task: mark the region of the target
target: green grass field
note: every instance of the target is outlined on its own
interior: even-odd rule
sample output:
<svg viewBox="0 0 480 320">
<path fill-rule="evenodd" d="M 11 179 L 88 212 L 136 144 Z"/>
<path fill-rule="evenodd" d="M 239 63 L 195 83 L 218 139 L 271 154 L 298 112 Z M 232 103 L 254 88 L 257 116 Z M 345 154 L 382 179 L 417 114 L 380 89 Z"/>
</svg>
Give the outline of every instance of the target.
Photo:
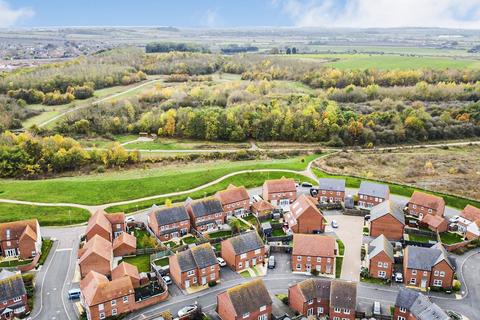
<svg viewBox="0 0 480 320">
<path fill-rule="evenodd" d="M 418 57 L 395 55 L 345 54 L 329 54 L 307 54 L 291 55 L 290 57 L 302 58 L 321 59 L 330 60 L 324 64 L 340 69 L 367 69 L 372 68 L 384 70 L 391 69 L 421 69 L 425 68 L 440 69 L 453 69 L 476 68 L 480 67 L 480 60 L 470 58 L 428 57 Z"/>
<path fill-rule="evenodd" d="M 88 204 L 92 205 L 132 199 L 159 194 L 163 194 L 190 189 L 199 186 L 233 172 L 241 170 L 260 169 L 280 169 L 301 170 L 305 168 L 310 161 L 319 155 L 311 155 L 279 160 L 242 161 L 236 162 L 221 161 L 184 165 L 173 165 L 150 169 L 139 169 L 76 177 L 30 181 L 4 180 L 0 182 L 0 198 L 31 201 L 73 203 Z"/>
<path fill-rule="evenodd" d="M 442 243 L 450 245 L 453 244 L 458 243 L 463 241 L 463 237 L 458 234 L 449 232 L 444 232 L 446 233 L 441 233 L 440 236 Z"/>
<path fill-rule="evenodd" d="M 41 226 L 57 226 L 82 223 L 86 222 L 90 218 L 90 213 L 86 210 L 78 208 L 72 207 L 37 206 L 14 204 L 0 203 L 0 222 L 8 222 L 27 219 L 32 219 L 34 218 L 38 219 Z"/>
<path fill-rule="evenodd" d="M 407 197 L 411 197 L 414 191 L 417 190 L 440 196 L 444 198 L 446 205 L 458 209 L 462 209 L 468 204 L 478 207 L 480 207 L 480 202 L 456 196 L 435 192 L 433 192 L 400 184 L 380 182 L 389 185 L 390 193 L 399 195 Z M 317 177 L 322 178 L 338 178 L 346 180 L 346 186 L 350 188 L 359 188 L 360 184 L 362 180 L 371 181 L 376 181 L 369 179 L 363 179 L 355 177 L 338 175 L 332 175 L 325 172 L 317 168 L 311 168 Z"/>
<path fill-rule="evenodd" d="M 139 255 L 131 257 L 126 257 L 121 260 L 121 262 L 124 262 L 129 263 L 135 266 L 137 266 L 139 272 L 149 272 L 151 271 L 150 264 L 150 255 Z"/>
<path fill-rule="evenodd" d="M 136 142 L 125 145 L 125 149 L 132 149 L 155 150 L 182 150 L 203 149 L 207 150 L 218 149 L 245 149 L 249 147 L 249 144 L 245 143 L 212 142 L 206 141 L 185 140 L 179 139 L 173 139 L 161 138 L 156 141 Z"/>
</svg>

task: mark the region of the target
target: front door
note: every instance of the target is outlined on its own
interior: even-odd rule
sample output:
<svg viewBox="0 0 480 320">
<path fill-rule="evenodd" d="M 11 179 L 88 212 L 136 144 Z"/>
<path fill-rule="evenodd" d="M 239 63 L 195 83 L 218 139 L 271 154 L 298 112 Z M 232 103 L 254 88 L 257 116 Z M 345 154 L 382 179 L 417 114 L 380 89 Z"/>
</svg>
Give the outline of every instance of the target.
<svg viewBox="0 0 480 320">
<path fill-rule="evenodd" d="M 329 274 L 331 273 L 331 265 L 327 264 L 326 267 L 326 273 Z"/>
<path fill-rule="evenodd" d="M 202 285 L 205 285 L 207 282 L 207 278 L 208 277 L 204 276 L 202 278 Z"/>
<path fill-rule="evenodd" d="M 306 267 L 306 272 L 310 273 L 311 271 L 311 264 L 307 264 Z"/>
<path fill-rule="evenodd" d="M 189 288 L 190 286 L 190 282 L 191 281 L 187 280 L 185 282 L 185 288 Z"/>
<path fill-rule="evenodd" d="M 245 262 L 245 268 L 249 268 L 250 267 L 249 262 L 247 259 Z"/>
<path fill-rule="evenodd" d="M 426 288 L 427 284 L 427 280 L 426 279 L 422 279 L 421 282 L 421 288 Z"/>
<path fill-rule="evenodd" d="M 252 261 L 252 266 L 254 266 L 258 263 L 257 262 L 256 258 L 253 258 Z"/>
</svg>

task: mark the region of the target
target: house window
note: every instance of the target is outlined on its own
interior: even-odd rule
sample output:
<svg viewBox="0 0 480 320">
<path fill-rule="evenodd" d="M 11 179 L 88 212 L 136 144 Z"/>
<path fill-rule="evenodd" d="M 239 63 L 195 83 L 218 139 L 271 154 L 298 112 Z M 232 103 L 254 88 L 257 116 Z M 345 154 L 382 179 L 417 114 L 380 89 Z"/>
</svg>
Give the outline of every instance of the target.
<svg viewBox="0 0 480 320">
<path fill-rule="evenodd" d="M 317 310 L 317 315 L 320 315 L 324 313 L 324 311 L 323 307 L 318 307 Z"/>
<path fill-rule="evenodd" d="M 434 276 L 438 276 L 439 275 L 439 271 L 437 270 L 434 271 Z"/>
<path fill-rule="evenodd" d="M 427 276 L 428 272 L 426 271 L 424 271 L 423 274 L 423 276 Z"/>
<path fill-rule="evenodd" d="M 206 269 L 204 268 L 201 270 L 203 275 L 204 274 L 206 273 Z"/>
<path fill-rule="evenodd" d="M 333 316 L 333 320 L 340 320 L 340 318 L 335 316 L 334 318 Z"/>
<path fill-rule="evenodd" d="M 128 303 L 128 296 L 124 296 L 123 299 L 123 303 Z"/>
<path fill-rule="evenodd" d="M 256 255 L 260 254 L 261 253 L 261 249 L 256 249 L 254 253 Z"/>
<path fill-rule="evenodd" d="M 428 212 L 431 213 L 432 213 L 432 209 L 428 209 Z"/>
<path fill-rule="evenodd" d="M 385 278 L 386 276 L 386 272 L 382 270 L 383 271 L 378 271 L 378 276 L 381 278 Z"/>
<path fill-rule="evenodd" d="M 215 273 L 212 273 L 210 277 L 212 279 L 210 280 L 215 280 L 216 278 Z"/>
<path fill-rule="evenodd" d="M 215 271 L 215 267 L 213 264 L 210 268 L 211 271 Z"/>
<path fill-rule="evenodd" d="M 412 275 L 416 275 L 417 274 L 417 270 L 412 270 Z"/>
<path fill-rule="evenodd" d="M 113 309 L 112 310 L 112 316 L 118 315 L 117 314 L 117 309 L 115 308 Z"/>
<path fill-rule="evenodd" d="M 399 310 L 401 313 L 406 313 L 407 309 L 406 311 L 406 308 L 400 307 Z"/>
<path fill-rule="evenodd" d="M 411 278 L 410 280 L 410 284 L 415 285 L 416 283 L 416 278 Z"/>
<path fill-rule="evenodd" d="M 397 319 L 398 320 L 407 320 L 402 316 L 398 316 Z"/>
<path fill-rule="evenodd" d="M 263 314 L 259 316 L 258 319 L 259 320 L 268 320 L 268 315 L 267 314 Z"/>
<path fill-rule="evenodd" d="M 115 306 L 116 304 L 116 300 L 112 300 L 111 303 L 112 306 Z"/>
<path fill-rule="evenodd" d="M 321 261 L 321 257 L 317 257 L 317 260 L 316 258 L 317 263 L 320 263 Z"/>
<path fill-rule="evenodd" d="M 309 255 L 307 258 L 308 263 L 309 262 L 311 261 L 311 257 Z"/>
<path fill-rule="evenodd" d="M 359 198 L 362 199 L 363 199 L 363 195 L 359 195 Z"/>
<path fill-rule="evenodd" d="M 443 271 L 440 272 L 440 277 L 445 277 L 445 272 Z"/>
<path fill-rule="evenodd" d="M 437 287 L 441 287 L 443 282 L 442 280 L 436 279 L 433 281 L 433 285 Z"/>
<path fill-rule="evenodd" d="M 240 255 L 240 259 L 246 259 L 247 256 L 245 252 L 244 254 L 242 254 Z"/>
<path fill-rule="evenodd" d="M 25 306 L 20 306 L 22 307 L 16 308 L 15 307 L 14 312 L 15 314 L 19 314 L 25 312 L 26 310 Z"/>
<path fill-rule="evenodd" d="M 301 261 L 302 259 L 302 257 L 301 256 L 297 256 L 297 261 Z"/>
<path fill-rule="evenodd" d="M 296 268 L 297 270 L 301 270 L 301 264 L 297 264 Z"/>
<path fill-rule="evenodd" d="M 334 312 L 339 313 L 341 313 L 341 308 L 334 308 Z"/>
<path fill-rule="evenodd" d="M 15 302 L 18 302 L 22 300 L 22 297 L 20 296 L 18 297 L 13 298 L 14 303 Z"/>
<path fill-rule="evenodd" d="M 187 272 L 187 276 L 193 276 L 195 274 L 195 270 L 192 270 Z"/>
<path fill-rule="evenodd" d="M 310 305 L 313 304 L 313 299 L 309 300 L 308 301 L 307 303 Z"/>
<path fill-rule="evenodd" d="M 265 306 L 261 306 L 259 310 L 261 311 L 259 312 L 261 312 L 266 310 L 266 306 L 264 305 Z"/>
<path fill-rule="evenodd" d="M 344 312 L 342 313 L 346 314 L 350 314 L 350 309 L 344 309 Z"/>
<path fill-rule="evenodd" d="M 416 209 L 417 208 L 416 204 L 414 204 L 412 205 L 413 209 Z"/>
<path fill-rule="evenodd" d="M 162 227 L 159 229 L 163 231 L 165 228 L 164 226 L 160 226 Z"/>
<path fill-rule="evenodd" d="M 388 263 L 386 262 L 384 262 L 383 265 L 384 268 L 388 268 Z"/>
<path fill-rule="evenodd" d="M 307 308 L 307 316 L 312 316 L 313 315 L 313 311 L 314 309 L 313 308 L 309 308 L 308 310 Z"/>
<path fill-rule="evenodd" d="M 244 315 L 243 313 L 243 318 L 248 318 L 250 314 L 251 313 L 245 313 Z"/>
<path fill-rule="evenodd" d="M 98 307 L 99 311 L 105 310 L 104 309 L 104 304 L 102 303 L 103 304 L 99 304 Z"/>
<path fill-rule="evenodd" d="M 103 313 L 99 313 L 99 318 L 101 319 L 105 319 L 105 313 L 101 312 Z"/>
<path fill-rule="evenodd" d="M 380 267 L 382 267 L 383 263 L 379 261 L 378 263 L 378 267 L 382 268 Z"/>
</svg>

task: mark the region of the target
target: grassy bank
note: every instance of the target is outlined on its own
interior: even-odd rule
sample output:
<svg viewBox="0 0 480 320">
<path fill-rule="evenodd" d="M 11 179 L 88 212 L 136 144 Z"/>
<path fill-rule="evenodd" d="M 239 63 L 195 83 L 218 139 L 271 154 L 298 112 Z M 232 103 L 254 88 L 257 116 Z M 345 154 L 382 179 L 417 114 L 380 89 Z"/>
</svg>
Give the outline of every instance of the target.
<svg viewBox="0 0 480 320">
<path fill-rule="evenodd" d="M 93 205 L 140 198 L 153 195 L 170 193 L 195 188 L 230 173 L 242 170 L 269 169 L 278 169 L 301 170 L 305 169 L 309 161 L 320 155 L 310 155 L 276 160 L 258 160 L 231 162 L 227 161 L 214 161 L 206 163 L 197 163 L 185 165 L 171 165 L 150 169 L 138 169 L 75 177 L 30 181 L 4 180 L 0 181 L 0 198 L 10 199 L 58 203 L 60 202 L 86 204 Z"/>
<path fill-rule="evenodd" d="M 468 199 L 457 196 L 426 190 L 405 185 L 402 185 L 394 183 L 388 183 L 381 181 L 377 181 L 380 183 L 387 184 L 390 189 L 390 193 L 399 195 L 407 197 L 411 197 L 411 196 L 415 190 L 424 192 L 436 195 L 442 197 L 445 201 L 446 205 L 458 209 L 462 209 L 468 204 L 478 207 L 480 207 L 480 202 L 478 201 Z M 346 186 L 350 188 L 359 188 L 360 184 L 362 180 L 369 181 L 377 182 L 376 180 L 368 179 L 363 179 L 355 177 L 338 175 L 332 175 L 325 172 L 317 168 L 311 168 L 317 177 L 322 178 L 338 178 L 346 180 Z"/>
<path fill-rule="evenodd" d="M 58 226 L 82 223 L 86 222 L 90 216 L 90 213 L 86 210 L 78 208 L 72 207 L 37 206 L 14 204 L 0 203 L 0 222 L 8 222 L 20 220 L 37 218 L 41 226 Z"/>
<path fill-rule="evenodd" d="M 312 181 L 304 176 L 287 172 L 256 172 L 254 173 L 246 173 L 237 175 L 229 178 L 221 182 L 201 190 L 183 195 L 169 198 L 172 202 L 180 202 L 184 201 L 189 197 L 193 199 L 197 199 L 214 194 L 218 191 L 227 188 L 229 184 L 242 185 L 248 188 L 260 186 L 264 183 L 265 180 L 272 179 L 277 179 L 282 177 L 293 178 L 302 181 L 308 181 L 312 183 L 316 181 Z M 153 204 L 162 205 L 165 203 L 166 197 L 156 199 L 138 202 L 132 204 L 115 206 L 107 208 L 107 212 L 124 212 L 128 213 L 151 207 Z"/>
</svg>

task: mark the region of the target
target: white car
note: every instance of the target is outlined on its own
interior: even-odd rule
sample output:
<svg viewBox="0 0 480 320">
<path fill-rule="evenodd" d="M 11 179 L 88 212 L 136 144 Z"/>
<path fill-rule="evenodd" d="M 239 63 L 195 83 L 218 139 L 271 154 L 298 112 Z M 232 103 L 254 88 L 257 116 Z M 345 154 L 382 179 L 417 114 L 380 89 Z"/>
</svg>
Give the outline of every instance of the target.
<svg viewBox="0 0 480 320">
<path fill-rule="evenodd" d="M 403 283 L 403 277 L 402 273 L 398 272 L 396 274 L 395 272 L 394 278 L 395 282 L 399 283 Z"/>
<path fill-rule="evenodd" d="M 192 313 L 196 311 L 198 307 L 197 305 L 188 305 L 179 310 L 177 314 L 180 318 Z"/>
<path fill-rule="evenodd" d="M 217 257 L 218 264 L 222 267 L 226 266 L 226 263 L 224 259 L 220 257 Z"/>
<path fill-rule="evenodd" d="M 162 276 L 162 278 L 167 285 L 171 285 L 172 283 L 171 277 L 169 276 Z"/>
<path fill-rule="evenodd" d="M 452 216 L 449 220 L 450 223 L 454 223 L 458 222 L 458 221 L 460 218 L 461 217 L 457 215 L 453 215 L 455 216 Z"/>
<path fill-rule="evenodd" d="M 339 226 L 336 220 L 332 220 L 331 224 L 332 228 L 338 228 Z"/>
<path fill-rule="evenodd" d="M 127 224 L 129 222 L 135 222 L 135 218 L 133 216 L 131 217 L 127 217 L 126 220 Z"/>
</svg>

